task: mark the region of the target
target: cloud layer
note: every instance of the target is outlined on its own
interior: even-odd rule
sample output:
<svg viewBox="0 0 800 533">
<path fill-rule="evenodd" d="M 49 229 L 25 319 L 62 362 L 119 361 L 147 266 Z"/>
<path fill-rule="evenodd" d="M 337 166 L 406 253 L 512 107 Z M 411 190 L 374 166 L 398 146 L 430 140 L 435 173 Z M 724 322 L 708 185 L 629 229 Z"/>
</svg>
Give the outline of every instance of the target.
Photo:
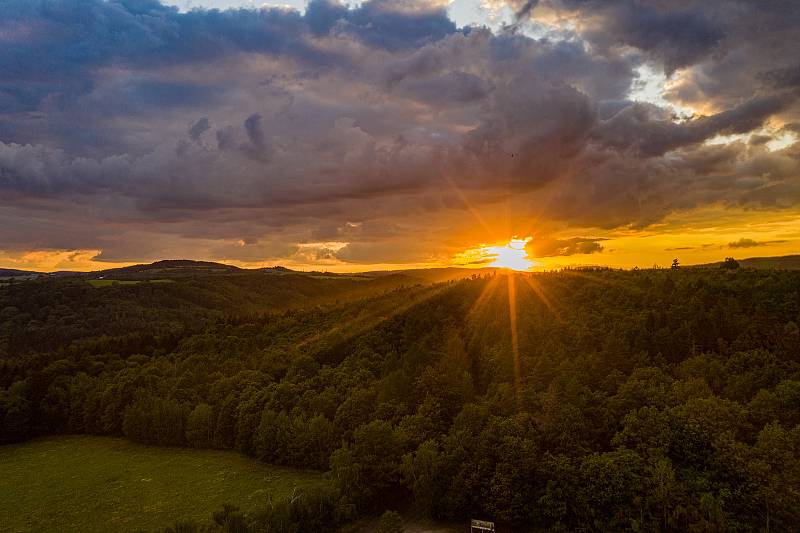
<svg viewBox="0 0 800 533">
<path fill-rule="evenodd" d="M 312 0 L 304 13 L 288 9 L 176 11 L 153 0 L 8 0 L 0 4 L 0 250 L 101 250 L 100 261 L 132 261 L 178 256 L 255 261 L 313 257 L 316 261 L 366 263 L 426 263 L 475 243 L 498 229 L 488 215 L 513 202 L 515 220 L 537 220 L 542 233 L 535 247 L 542 256 L 601 252 L 600 240 L 556 236 L 546 228 L 641 228 L 657 223 L 673 212 L 709 206 L 795 210 L 800 202 L 800 146 L 789 143 L 775 151 L 768 148 L 770 137 L 794 132 L 800 122 L 800 66 L 795 49 L 800 39 L 800 4 L 794 1 L 653 1 L 548 0 L 509 3 L 518 21 L 508 28 L 455 27 L 441 2 L 370 0 L 353 9 L 328 0 Z M 644 65 L 671 76 L 661 102 L 631 98 Z M 696 112 L 678 120 L 668 103 Z M 721 136 L 731 136 L 732 142 L 708 144 Z"/>
</svg>

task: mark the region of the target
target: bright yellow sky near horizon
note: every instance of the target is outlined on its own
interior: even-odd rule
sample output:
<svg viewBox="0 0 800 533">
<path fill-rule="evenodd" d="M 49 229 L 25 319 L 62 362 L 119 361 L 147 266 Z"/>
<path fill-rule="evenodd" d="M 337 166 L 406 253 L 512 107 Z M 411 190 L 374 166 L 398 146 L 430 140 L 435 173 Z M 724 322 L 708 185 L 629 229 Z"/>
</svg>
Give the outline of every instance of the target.
<svg viewBox="0 0 800 533">
<path fill-rule="evenodd" d="M 663 222 L 641 229 L 624 228 L 611 230 L 585 228 L 559 232 L 554 236 L 566 239 L 577 236 L 599 239 L 604 249 L 598 253 L 545 257 L 528 257 L 525 251 L 525 240 L 537 238 L 535 231 L 521 235 L 511 234 L 500 236 L 493 242 L 476 239 L 470 242 L 468 236 L 458 235 L 457 242 L 464 242 L 462 249 L 453 253 L 443 252 L 437 256 L 435 249 L 426 260 L 403 263 L 370 263 L 335 261 L 310 262 L 291 257 L 266 258 L 262 261 L 239 261 L 221 257 L 193 257 L 189 259 L 216 261 L 247 268 L 281 265 L 292 269 L 349 272 L 454 266 L 472 268 L 495 266 L 513 267 L 518 270 L 548 270 L 581 265 L 600 265 L 621 268 L 668 266 L 675 257 L 684 265 L 720 261 L 729 256 L 737 258 L 790 255 L 800 253 L 800 213 L 786 210 L 768 212 L 713 208 L 669 215 Z M 17 252 L 0 251 L 0 267 L 41 271 L 87 271 L 113 268 L 152 261 L 108 262 L 95 259 L 102 250 L 36 250 Z M 181 259 L 187 257 L 165 257 L 161 259 Z"/>
</svg>

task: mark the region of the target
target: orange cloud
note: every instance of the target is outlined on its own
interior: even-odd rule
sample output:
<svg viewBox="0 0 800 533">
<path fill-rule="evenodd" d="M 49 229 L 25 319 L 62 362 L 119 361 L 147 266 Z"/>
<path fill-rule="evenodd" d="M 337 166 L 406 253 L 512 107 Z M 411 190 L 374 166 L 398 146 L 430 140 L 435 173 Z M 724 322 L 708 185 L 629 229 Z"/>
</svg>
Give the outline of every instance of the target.
<svg viewBox="0 0 800 533">
<path fill-rule="evenodd" d="M 17 269 L 49 272 L 62 270 L 71 271 L 90 271 L 108 267 L 108 265 L 94 260 L 101 251 L 96 249 L 88 250 L 38 250 L 19 252 L 0 251 L 0 261 L 4 266 Z M 126 263 L 113 266 L 125 266 L 133 263 Z"/>
</svg>

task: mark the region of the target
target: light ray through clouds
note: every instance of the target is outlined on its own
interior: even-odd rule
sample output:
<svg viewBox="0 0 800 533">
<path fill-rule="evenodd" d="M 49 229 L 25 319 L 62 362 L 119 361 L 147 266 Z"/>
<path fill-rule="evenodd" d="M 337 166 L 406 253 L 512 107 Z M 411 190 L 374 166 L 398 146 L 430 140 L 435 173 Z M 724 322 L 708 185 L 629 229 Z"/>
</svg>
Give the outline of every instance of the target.
<svg viewBox="0 0 800 533">
<path fill-rule="evenodd" d="M 330 328 L 300 340 L 295 346 L 299 348 L 303 348 L 325 339 L 343 340 L 337 336 L 346 335 L 346 339 L 352 338 L 373 329 L 379 324 L 383 323 L 440 294 L 447 289 L 445 284 L 432 287 L 424 287 L 417 290 L 410 296 L 406 295 L 403 303 L 398 306 L 396 301 L 389 299 L 370 302 L 365 307 L 360 314 L 342 322 L 338 322 Z"/>
<path fill-rule="evenodd" d="M 558 321 L 562 321 L 562 318 L 558 311 L 554 302 L 547 295 L 544 289 L 538 281 L 533 275 L 525 275 L 521 278 L 530 288 L 536 296 L 554 316 Z"/>
<path fill-rule="evenodd" d="M 482 313 L 489 312 L 492 305 L 498 305 L 497 299 L 503 296 L 501 291 L 505 290 L 505 297 L 508 315 L 508 327 L 510 354 L 514 375 L 513 387 L 518 411 L 525 409 L 522 394 L 524 383 L 524 371 L 522 363 L 522 355 L 520 351 L 519 328 L 519 320 L 520 292 L 517 285 L 519 280 L 523 281 L 525 286 L 529 288 L 534 298 L 538 299 L 559 323 L 563 320 L 552 298 L 547 295 L 545 290 L 535 277 L 536 274 L 519 273 L 511 271 L 498 271 L 484 279 L 481 291 L 466 314 L 469 321 L 482 320 Z M 538 361 L 530 371 L 535 371 Z"/>
<path fill-rule="evenodd" d="M 510 273 L 506 273 L 507 283 L 510 333 L 514 372 L 514 382 L 515 394 L 517 405 L 517 410 L 521 412 L 523 407 L 522 396 L 522 368 L 519 349 L 519 339 L 517 315 L 517 302 L 516 281 L 517 275 Z"/>
</svg>

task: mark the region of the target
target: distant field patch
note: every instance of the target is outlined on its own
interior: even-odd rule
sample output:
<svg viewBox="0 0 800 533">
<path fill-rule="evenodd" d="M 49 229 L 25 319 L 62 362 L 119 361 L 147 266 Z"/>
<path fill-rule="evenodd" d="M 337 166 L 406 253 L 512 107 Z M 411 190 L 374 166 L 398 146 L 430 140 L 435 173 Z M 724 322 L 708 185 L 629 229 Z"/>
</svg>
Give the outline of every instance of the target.
<svg viewBox="0 0 800 533">
<path fill-rule="evenodd" d="M 170 279 L 137 280 L 122 280 L 100 279 L 95 279 L 91 280 L 88 280 L 88 283 L 97 288 L 102 287 L 106 287 L 119 284 L 120 285 L 134 285 L 142 283 L 171 283 L 174 281 Z"/>
<path fill-rule="evenodd" d="M 68 436 L 42 439 L 17 445 L 0 446 L 0 532 L 55 531 L 107 532 L 116 531 L 157 531 L 181 518 L 191 518 L 205 522 L 225 502 L 235 503 L 248 512 L 262 508 L 269 497 L 280 498 L 290 494 L 295 487 L 301 490 L 326 484 L 322 474 L 268 466 L 234 452 L 149 447 L 114 438 L 82 436 Z"/>
<path fill-rule="evenodd" d="M 320 275 L 313 275 L 314 278 L 319 279 L 349 280 L 354 281 L 371 281 L 372 278 L 364 277 L 366 276 L 353 275 L 351 276 L 339 274 L 331 274 L 329 275 L 325 274 Z"/>
</svg>

